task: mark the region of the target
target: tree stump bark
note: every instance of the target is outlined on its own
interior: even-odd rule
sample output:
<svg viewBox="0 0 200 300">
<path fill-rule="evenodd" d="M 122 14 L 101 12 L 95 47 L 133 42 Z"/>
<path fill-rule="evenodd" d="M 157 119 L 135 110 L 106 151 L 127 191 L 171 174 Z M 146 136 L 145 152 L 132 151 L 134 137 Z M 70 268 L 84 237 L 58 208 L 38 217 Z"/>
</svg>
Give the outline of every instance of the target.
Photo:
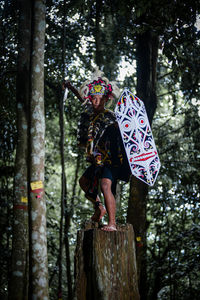
<svg viewBox="0 0 200 300">
<path fill-rule="evenodd" d="M 132 225 L 128 224 L 122 226 L 118 226 L 116 232 L 105 232 L 97 228 L 93 228 L 89 225 L 85 229 L 78 231 L 77 238 L 77 244 L 75 256 L 75 299 L 80 300 L 139 300 L 140 298 L 138 290 L 136 260 L 135 250 L 134 233 Z"/>
</svg>

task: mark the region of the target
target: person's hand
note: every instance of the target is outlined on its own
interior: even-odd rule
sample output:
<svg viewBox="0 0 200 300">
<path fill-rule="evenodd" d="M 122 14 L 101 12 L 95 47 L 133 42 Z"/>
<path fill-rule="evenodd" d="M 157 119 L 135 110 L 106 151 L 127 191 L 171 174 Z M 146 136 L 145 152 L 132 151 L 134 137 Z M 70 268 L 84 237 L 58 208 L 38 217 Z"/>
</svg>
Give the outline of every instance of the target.
<svg viewBox="0 0 200 300">
<path fill-rule="evenodd" d="M 67 88 L 74 93 L 77 98 L 83 103 L 84 101 L 80 95 L 78 91 L 70 82 L 71 81 L 65 80 L 67 81 L 63 81 L 62 86 L 63 91 Z"/>
</svg>

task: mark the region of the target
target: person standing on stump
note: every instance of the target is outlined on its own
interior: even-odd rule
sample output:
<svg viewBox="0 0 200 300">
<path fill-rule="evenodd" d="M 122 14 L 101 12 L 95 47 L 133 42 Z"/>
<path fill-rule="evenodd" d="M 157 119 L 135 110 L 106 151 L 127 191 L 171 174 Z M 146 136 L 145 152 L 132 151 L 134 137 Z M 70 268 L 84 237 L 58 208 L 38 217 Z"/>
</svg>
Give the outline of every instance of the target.
<svg viewBox="0 0 200 300">
<path fill-rule="evenodd" d="M 121 180 L 128 182 L 131 173 L 129 167 L 120 133 L 114 112 L 105 108 L 105 104 L 112 99 L 119 96 L 119 90 L 115 83 L 109 81 L 101 71 L 97 70 L 93 75 L 91 79 L 85 82 L 80 89 L 80 97 L 86 101 L 83 103 L 88 105 L 90 113 L 89 122 L 87 130 L 86 148 L 87 160 L 90 164 L 79 180 L 80 187 L 85 193 L 86 198 L 93 202 L 95 212 L 91 219 L 91 220 L 98 223 L 107 212 L 108 214 L 108 224 L 100 228 L 104 231 L 116 231 L 116 222 L 115 218 L 116 214 L 116 203 L 115 199 L 117 180 Z M 106 210 L 98 197 L 98 188 L 99 184 L 104 197 Z M 83 130 L 81 123 L 80 131 Z M 65 84 L 69 89 L 69 84 Z"/>
</svg>

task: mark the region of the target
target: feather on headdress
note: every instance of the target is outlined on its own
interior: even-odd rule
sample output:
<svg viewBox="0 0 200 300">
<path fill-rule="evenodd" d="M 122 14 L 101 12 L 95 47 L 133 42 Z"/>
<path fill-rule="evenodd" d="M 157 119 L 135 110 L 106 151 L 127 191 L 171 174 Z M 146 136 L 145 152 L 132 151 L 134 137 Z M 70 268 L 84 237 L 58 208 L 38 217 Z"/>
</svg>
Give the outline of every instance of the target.
<svg viewBox="0 0 200 300">
<path fill-rule="evenodd" d="M 90 79 L 84 82 L 80 88 L 80 95 L 81 95 L 83 99 L 87 100 L 92 98 L 92 96 L 97 95 L 105 95 L 107 99 L 108 100 L 114 98 L 118 98 L 120 94 L 120 91 L 115 82 L 109 82 L 109 80 L 105 77 L 104 73 L 97 68 L 96 68 L 95 72 L 92 75 Z"/>
</svg>

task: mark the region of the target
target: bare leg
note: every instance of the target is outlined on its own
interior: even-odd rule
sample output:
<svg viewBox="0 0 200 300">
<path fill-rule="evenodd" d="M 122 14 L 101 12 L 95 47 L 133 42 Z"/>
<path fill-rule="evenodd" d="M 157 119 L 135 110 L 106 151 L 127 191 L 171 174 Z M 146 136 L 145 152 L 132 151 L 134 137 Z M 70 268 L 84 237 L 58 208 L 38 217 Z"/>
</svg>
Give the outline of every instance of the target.
<svg viewBox="0 0 200 300">
<path fill-rule="evenodd" d="M 96 200 L 93 201 L 89 198 L 88 198 L 94 205 L 95 212 L 91 218 L 91 220 L 95 222 L 99 222 L 106 213 L 106 211 L 102 204 L 98 195 L 97 196 Z M 79 180 L 79 183 L 82 190 L 86 193 L 87 193 L 90 182 L 89 181 L 86 177 L 82 176 Z M 98 205 L 95 204 L 99 203 L 98 204 Z"/>
<path fill-rule="evenodd" d="M 111 188 L 112 182 L 110 179 L 106 178 L 102 178 L 101 183 L 101 189 L 103 193 L 105 201 L 106 209 L 108 213 L 109 220 L 108 225 L 104 226 L 102 229 L 102 230 L 107 231 L 116 231 L 116 223 L 115 219 L 116 211 L 116 204 L 114 196 L 112 193 Z"/>
</svg>

